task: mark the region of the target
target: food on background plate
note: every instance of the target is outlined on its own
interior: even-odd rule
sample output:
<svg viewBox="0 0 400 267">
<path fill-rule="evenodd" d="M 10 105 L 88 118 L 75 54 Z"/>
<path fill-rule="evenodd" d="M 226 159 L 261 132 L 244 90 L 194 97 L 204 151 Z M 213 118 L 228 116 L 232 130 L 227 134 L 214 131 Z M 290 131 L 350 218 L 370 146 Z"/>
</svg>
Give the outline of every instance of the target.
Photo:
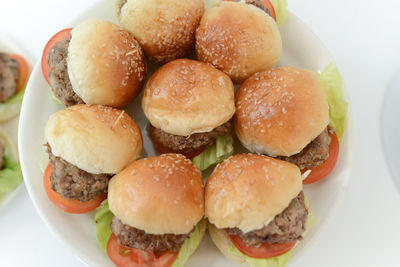
<svg viewBox="0 0 400 267">
<path fill-rule="evenodd" d="M 191 255 L 197 248 L 206 230 L 206 222 L 202 220 L 204 213 L 204 187 L 200 171 L 194 166 L 190 160 L 180 154 L 165 154 L 158 156 L 137 160 L 113 177 L 110 182 L 108 192 L 108 199 L 97 212 L 95 221 L 98 239 L 101 247 L 106 250 L 109 257 L 117 266 L 141 266 L 182 267 Z"/>
<path fill-rule="evenodd" d="M 77 104 L 97 104 L 115 107 L 122 107 L 127 105 L 139 94 L 146 77 L 146 65 L 143 53 L 140 46 L 131 33 L 110 22 L 101 20 L 87 20 L 70 29 L 62 30 L 50 39 L 45 48 L 42 57 L 42 71 L 56 98 L 68 107 Z"/>
<path fill-rule="evenodd" d="M 271 68 L 277 63 L 281 55 L 282 49 L 282 42 L 278 26 L 272 17 L 264 10 L 252 4 L 248 4 L 243 2 L 234 2 L 222 1 L 219 6 L 207 10 L 202 18 L 199 26 L 196 32 L 196 54 L 199 60 L 210 64 L 229 75 L 235 83 L 240 83 L 256 72 Z"/>
<path fill-rule="evenodd" d="M 329 128 L 329 108 L 326 94 L 321 84 L 317 73 L 288 66 L 284 66 L 254 74 L 242 84 L 236 93 L 236 112 L 234 122 L 236 134 L 243 145 L 249 150 L 253 152 L 266 154 L 275 157 L 294 163 L 303 171 L 311 170 L 311 181 L 308 177 L 304 182 L 308 183 L 317 181 L 327 176 L 335 165 L 338 154 L 339 144 L 333 128 Z"/>
<path fill-rule="evenodd" d="M 105 199 L 109 180 L 114 175 L 131 163 L 141 155 L 143 143 L 140 130 L 134 121 L 124 111 L 109 107 L 97 105 L 88 105 L 80 104 L 57 112 L 50 117 L 45 128 L 46 145 L 50 161 L 44 176 L 44 186 L 49 199 L 59 208 L 69 213 L 86 213 L 95 209 Z"/>
<path fill-rule="evenodd" d="M 309 212 L 306 206 L 302 189 L 302 178 L 299 168 L 293 164 L 261 155 L 251 154 L 236 154 L 218 165 L 207 180 L 205 192 L 205 215 L 209 221 L 209 232 L 213 241 L 220 251 L 230 260 L 238 264 L 262 267 L 275 266 L 284 266 L 290 257 L 291 250 L 302 237 L 305 231 Z"/>
<path fill-rule="evenodd" d="M 183 57 L 188 54 L 193 46 L 195 38 L 195 31 L 199 23 L 204 11 L 204 4 L 203 0 L 192 0 L 188 1 L 176 0 L 116 0 L 116 14 L 121 26 L 133 33 L 135 37 L 142 47 L 147 57 L 156 62 L 161 63 L 166 63 L 172 60 Z"/>
<path fill-rule="evenodd" d="M 19 114 L 20 109 L 22 102 L 25 87 L 27 83 L 29 76 L 29 68 L 28 64 L 25 59 L 21 56 L 16 54 L 8 54 L 0 52 L 0 121 L 5 121 L 10 119 L 14 117 Z"/>
<path fill-rule="evenodd" d="M 159 153 L 180 153 L 192 159 L 201 171 L 233 154 L 232 124 L 231 119 L 235 112 L 233 83 L 227 75 L 208 64 L 197 61 L 185 59 L 178 59 L 164 65 L 153 74 L 147 82 L 142 100 L 142 108 L 150 123 L 149 135 Z"/>
</svg>

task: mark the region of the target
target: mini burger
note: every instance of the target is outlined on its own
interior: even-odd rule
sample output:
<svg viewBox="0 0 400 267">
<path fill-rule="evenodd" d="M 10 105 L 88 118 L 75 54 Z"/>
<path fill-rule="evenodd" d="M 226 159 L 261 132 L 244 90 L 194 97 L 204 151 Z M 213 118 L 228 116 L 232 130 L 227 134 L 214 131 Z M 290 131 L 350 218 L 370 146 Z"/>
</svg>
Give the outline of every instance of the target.
<svg viewBox="0 0 400 267">
<path fill-rule="evenodd" d="M 201 174 L 191 161 L 180 154 L 166 154 L 159 156 L 137 160 L 113 177 L 110 182 L 108 192 L 108 198 L 109 208 L 114 215 L 110 226 L 112 233 L 107 245 L 107 252 L 111 260 L 118 266 L 144 266 L 183 267 L 186 261 L 198 246 L 206 230 L 206 224 L 202 219 L 204 215 L 204 188 Z"/>
<path fill-rule="evenodd" d="M 277 63 L 281 55 L 282 47 L 282 42 L 279 30 L 277 24 L 267 11 L 268 10 L 262 1 L 252 1 L 232 2 L 222 1 L 220 5 L 207 10 L 202 18 L 199 26 L 196 32 L 196 54 L 199 60 L 210 64 L 229 75 L 234 82 L 239 83 L 246 79 L 256 72 L 271 68 Z"/>
<path fill-rule="evenodd" d="M 335 165 L 339 147 L 337 138 L 332 129 L 328 129 L 329 119 L 329 109 L 325 92 L 318 80 L 318 74 L 311 71 L 298 69 L 293 67 L 285 66 L 257 73 L 245 81 L 236 92 L 236 112 L 234 121 L 235 131 L 242 144 L 249 150 L 253 152 L 266 154 L 275 157 L 294 163 L 304 172 L 310 170 L 309 175 L 304 182 L 311 183 L 319 180 L 328 175 Z"/>
<path fill-rule="evenodd" d="M 248 266 L 278 266 L 277 262 L 287 261 L 290 255 L 289 251 L 301 240 L 306 228 L 306 223 L 308 215 L 308 210 L 305 204 L 302 188 L 302 178 L 299 168 L 293 164 L 261 155 L 249 154 L 236 154 L 218 165 L 207 181 L 205 192 L 205 214 L 209 221 L 209 230 L 211 238 L 220 251 L 229 259 L 236 263 Z"/>
<path fill-rule="evenodd" d="M 50 200 L 59 208 L 69 213 L 84 213 L 92 211 L 105 199 L 109 180 L 112 176 L 120 171 L 140 156 L 142 148 L 142 138 L 140 130 L 133 120 L 123 111 L 108 107 L 97 105 L 75 105 L 75 106 L 59 111 L 51 116 L 45 127 L 46 147 L 49 154 L 50 163 L 45 171 L 44 182 L 46 192 Z"/>
<path fill-rule="evenodd" d="M 140 92 L 146 76 L 146 66 L 141 48 L 133 35 L 111 22 L 99 20 L 88 20 L 81 23 L 74 28 L 61 31 L 51 38 L 45 47 L 42 58 L 42 67 L 43 73 L 57 99 L 67 106 L 84 103 L 89 104 L 97 104 L 115 107 L 121 107 L 127 105 Z"/>
<path fill-rule="evenodd" d="M 197 28 L 204 11 L 204 4 L 203 0 L 140 0 L 116 0 L 116 12 L 120 25 L 132 33 L 141 45 L 147 57 L 156 62 L 161 63 L 165 63 L 178 58 L 181 58 L 190 52 L 194 44 L 196 27 Z"/>
<path fill-rule="evenodd" d="M 148 81 L 145 88 L 142 103 L 143 110 L 150 123 L 149 134 L 157 150 L 161 153 L 180 153 L 190 158 L 195 157 L 208 147 L 216 142 L 217 138 L 231 134 L 232 127 L 231 118 L 235 112 L 233 83 L 227 75 L 208 64 L 188 59 L 178 59 L 163 66 L 154 73 Z"/>
</svg>

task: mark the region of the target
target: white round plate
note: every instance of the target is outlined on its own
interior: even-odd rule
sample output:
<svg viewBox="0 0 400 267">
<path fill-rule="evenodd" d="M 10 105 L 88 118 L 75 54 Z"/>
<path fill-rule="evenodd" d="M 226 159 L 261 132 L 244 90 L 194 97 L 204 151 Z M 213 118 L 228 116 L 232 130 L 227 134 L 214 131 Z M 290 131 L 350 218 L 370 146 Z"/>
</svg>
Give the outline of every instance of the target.
<svg viewBox="0 0 400 267">
<path fill-rule="evenodd" d="M 18 54 L 24 57 L 28 63 L 30 67 L 32 66 L 34 61 L 31 57 L 27 52 L 12 41 L 9 37 L 4 34 L 0 33 L 0 52 Z M 18 136 L 18 126 L 19 116 L 17 116 L 12 119 L 8 121 L 4 122 L 0 122 L 0 127 L 7 135 L 13 143 L 17 146 Z M 5 207 L 8 203 L 21 192 L 24 185 L 21 183 L 16 189 L 11 192 L 3 193 L 5 194 L 0 194 L 0 209 Z"/>
<path fill-rule="evenodd" d="M 56 104 L 51 98 L 49 92 L 49 87 L 44 79 L 38 62 L 35 67 L 28 87 L 22 109 L 19 132 L 19 146 L 23 173 L 25 177 L 27 188 L 32 200 L 40 215 L 51 231 L 68 245 L 75 254 L 85 263 L 92 266 L 111 266 L 112 264 L 105 253 L 99 247 L 96 240 L 94 222 L 94 213 L 82 215 L 72 215 L 62 212 L 49 201 L 44 190 L 42 181 L 43 169 L 47 163 L 47 156 L 43 147 L 45 141 L 43 132 L 44 127 L 50 115 L 63 107 Z M 296 266 L 296 261 L 304 251 L 328 223 L 337 208 L 348 181 L 350 173 L 353 145 L 352 144 L 352 131 L 350 114 L 348 114 L 348 126 L 342 144 L 337 166 L 328 178 L 316 184 L 305 186 L 305 191 L 309 199 L 311 209 L 317 221 L 300 244 L 295 249 L 289 265 Z M 281 30 L 284 47 L 280 65 L 288 65 L 320 71 L 333 60 L 331 55 L 321 42 L 299 19 L 289 12 L 288 19 Z M 199 248 L 186 265 L 191 267 L 234 266 L 222 256 L 207 236 L 202 242 Z M 105 19 L 116 22 L 113 13 L 112 1 L 104 0 L 98 2 L 72 22 L 68 27 L 72 27 L 81 21 L 91 18 Z M 154 150 L 145 130 L 147 122 L 140 107 L 140 95 L 127 109 L 141 128 L 144 139 L 144 156 L 154 156 Z"/>
</svg>

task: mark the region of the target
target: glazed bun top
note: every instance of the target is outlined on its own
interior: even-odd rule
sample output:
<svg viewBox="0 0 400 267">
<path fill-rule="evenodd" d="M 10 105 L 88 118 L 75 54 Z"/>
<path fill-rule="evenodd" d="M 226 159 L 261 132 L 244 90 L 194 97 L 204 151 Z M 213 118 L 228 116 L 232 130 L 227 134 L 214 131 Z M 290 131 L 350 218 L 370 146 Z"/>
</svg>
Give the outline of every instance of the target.
<svg viewBox="0 0 400 267">
<path fill-rule="evenodd" d="M 67 60 L 68 72 L 72 87 L 75 93 L 87 104 L 97 104 L 115 107 L 121 107 L 126 105 L 132 101 L 134 97 L 138 95 L 143 85 L 146 74 L 146 66 L 143 53 L 138 43 L 131 34 L 118 26 L 107 21 L 97 20 L 87 20 L 74 27 L 71 33 L 71 40 L 68 49 L 68 56 Z"/>
<path fill-rule="evenodd" d="M 241 82 L 256 72 L 265 70 L 270 68 L 276 64 L 280 57 L 282 49 L 282 41 L 278 27 L 273 18 L 261 9 L 255 6 L 241 2 L 232 2 L 222 1 L 220 6 L 212 8 L 205 12 L 196 33 L 196 52 L 198 59 L 204 62 L 210 63 L 230 76 L 234 82 Z"/>
<path fill-rule="evenodd" d="M 202 218 L 204 214 L 204 188 L 201 174 L 191 161 L 180 154 L 164 154 L 159 156 L 137 160 L 130 165 L 111 179 L 109 184 L 108 195 L 109 206 L 114 215 L 118 218 L 125 224 L 139 229 L 151 234 L 186 234 L 190 232 Z"/>
<path fill-rule="evenodd" d="M 204 11 L 204 4 L 203 0 L 192 0 L 188 1 L 176 0 L 134 0 L 120 1 L 116 1 L 118 19 L 119 18 L 121 26 L 133 33 L 135 37 L 139 42 L 147 56 L 154 61 L 161 63 L 165 63 L 175 59 L 180 58 L 187 54 L 194 44 L 195 36 L 195 31 L 199 23 Z"/>
<path fill-rule="evenodd" d="M 255 74 L 244 82 L 236 93 L 236 111 L 234 122 L 236 134 L 244 146 L 252 152 L 263 153 L 273 156 L 290 156 L 298 153 L 322 132 L 329 124 L 329 109 L 325 93 L 318 81 L 318 74 L 314 72 L 285 66 Z"/>
<path fill-rule="evenodd" d="M 260 229 L 266 225 L 277 215 L 281 213 L 300 192 L 302 189 L 302 177 L 299 168 L 293 164 L 261 155 L 251 154 L 237 154 L 226 160 L 217 166 L 207 181 L 205 192 L 205 214 L 211 223 L 220 228 L 232 228 L 236 227 L 245 232 Z"/>
<path fill-rule="evenodd" d="M 145 115 L 153 126 L 171 134 L 183 136 L 188 136 L 194 133 L 208 132 L 221 125 L 231 119 L 235 111 L 234 102 L 234 90 L 233 83 L 227 75 L 208 64 L 197 61 L 185 59 L 180 59 L 168 63 L 156 71 L 147 82 L 142 101 L 142 105 Z"/>
<path fill-rule="evenodd" d="M 140 130 L 134 121 L 124 111 L 108 107 L 97 105 L 76 105 L 54 113 L 49 119 L 45 128 L 45 136 L 53 154 L 65 160 L 83 170 L 92 174 L 115 174 L 121 170 L 140 156 L 143 144 L 142 137 Z"/>
</svg>

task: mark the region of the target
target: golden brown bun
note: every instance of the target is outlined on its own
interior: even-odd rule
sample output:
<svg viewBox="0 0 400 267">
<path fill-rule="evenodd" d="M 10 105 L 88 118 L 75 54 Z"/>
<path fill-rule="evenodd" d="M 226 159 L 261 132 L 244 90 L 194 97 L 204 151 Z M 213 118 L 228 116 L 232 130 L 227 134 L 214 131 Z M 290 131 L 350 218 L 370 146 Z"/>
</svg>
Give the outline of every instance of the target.
<svg viewBox="0 0 400 267">
<path fill-rule="evenodd" d="M 252 152 L 263 153 L 273 156 L 290 156 L 299 152 L 325 129 L 329 122 L 329 109 L 325 94 L 319 82 L 316 73 L 287 66 L 255 74 L 243 83 L 236 93 L 236 111 L 234 123 L 236 134 L 244 146 Z"/>
<path fill-rule="evenodd" d="M 197 61 L 185 59 L 180 59 L 168 63 L 156 71 L 148 81 L 144 90 L 144 95 L 142 101 L 142 107 L 146 116 L 153 126 L 171 134 L 183 136 L 188 136 L 194 133 L 204 132 L 208 132 L 231 119 L 235 111 L 234 102 L 234 90 L 233 83 L 227 75 L 208 64 Z"/>
<path fill-rule="evenodd" d="M 134 97 L 138 95 L 143 85 L 146 74 L 146 66 L 143 53 L 138 43 L 134 38 L 133 35 L 108 21 L 96 20 L 88 20 L 77 25 L 72 31 L 72 37 L 68 49 L 68 56 L 67 60 L 69 77 L 74 91 L 86 104 L 97 104 L 115 107 L 121 107 L 126 105 L 132 101 Z"/>
<path fill-rule="evenodd" d="M 94 174 L 98 174 L 102 173 L 113 174 L 117 173 L 140 156 L 143 144 L 142 137 L 140 130 L 134 121 L 124 111 L 108 107 L 97 105 L 76 105 L 54 113 L 49 119 L 45 128 L 45 135 L 48 142 L 54 155 L 62 158 L 70 163 L 87 172 Z"/>
<path fill-rule="evenodd" d="M 223 0 L 219 7 L 215 7 L 205 12 L 196 33 L 196 53 L 199 60 L 212 64 L 217 68 L 228 74 L 234 82 L 241 82 L 256 72 L 268 69 L 275 65 L 278 61 L 280 57 L 282 49 L 282 42 L 279 30 L 274 20 L 266 13 L 257 7 L 243 3 L 231 2 L 224 2 Z"/>
<path fill-rule="evenodd" d="M 283 161 L 274 159 L 266 156 L 253 154 L 237 154 L 226 160 L 217 166 L 207 181 L 205 192 L 205 214 L 209 221 L 218 228 L 232 228 L 237 227 L 244 232 L 260 229 L 266 225 L 278 214 L 282 212 L 299 193 L 302 189 L 302 177 L 299 169 L 296 165 Z"/>
<path fill-rule="evenodd" d="M 200 221 L 204 214 L 204 188 L 201 174 L 199 170 L 193 165 L 191 161 L 180 154 L 164 154 L 159 156 L 138 160 L 134 162 L 125 169 L 112 178 L 109 184 L 108 195 L 109 207 L 116 217 L 122 220 L 123 223 L 142 230 L 151 234 L 185 234 L 191 231 L 196 224 Z"/>
<path fill-rule="evenodd" d="M 128 0 L 126 4 L 121 9 L 119 18 L 121 26 L 133 33 L 135 37 L 139 42 L 147 56 L 154 61 L 161 63 L 165 63 L 177 58 L 183 57 L 193 47 L 195 36 L 195 31 L 199 23 L 204 11 L 204 4 L 203 0 L 192 0 L 188 1 L 176 0 Z"/>
</svg>

